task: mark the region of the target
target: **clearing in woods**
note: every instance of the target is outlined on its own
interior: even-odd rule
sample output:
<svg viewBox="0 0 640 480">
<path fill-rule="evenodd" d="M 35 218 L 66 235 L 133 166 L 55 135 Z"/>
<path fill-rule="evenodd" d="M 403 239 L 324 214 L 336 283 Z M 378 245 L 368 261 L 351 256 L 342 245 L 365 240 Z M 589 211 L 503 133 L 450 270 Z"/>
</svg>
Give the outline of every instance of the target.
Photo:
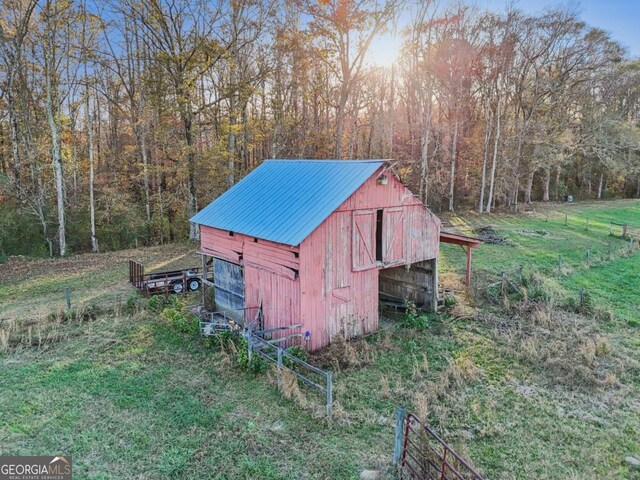
<svg viewBox="0 0 640 480">
<path fill-rule="evenodd" d="M 504 270 L 510 283 L 504 296 L 499 288 L 477 289 L 481 301 L 461 300 L 444 314 L 426 317 L 412 316 L 385 322 L 382 331 L 363 340 L 339 343 L 332 349 L 336 405 L 332 421 L 321 418 L 322 401 L 306 389 L 289 401 L 276 392 L 271 373 L 253 375 L 233 364 L 233 352 L 176 330 L 168 319 L 150 310 L 146 301 L 130 302 L 112 312 L 73 318 L 46 315 L 64 307 L 64 287 L 71 287 L 73 304 L 111 302 L 132 295 L 125 282 L 129 257 L 156 268 L 199 265 L 193 248 L 184 244 L 55 260 L 11 260 L 0 267 L 0 449 L 3 454 L 72 454 L 76 478 L 350 479 L 364 469 L 380 469 L 384 478 L 394 478 L 388 465 L 391 454 L 395 406 L 403 403 L 428 421 L 488 478 L 638 478 L 638 472 L 625 461 L 626 456 L 640 457 L 640 314 L 638 302 L 640 253 L 630 250 L 628 240 L 609 236 L 609 222 L 640 224 L 640 201 L 622 201 L 539 207 L 532 214 L 479 216 L 471 213 L 444 219 L 464 233 L 474 234 L 475 227 L 491 225 L 495 236 L 507 240 L 473 250 L 477 288 L 496 282 Z M 441 262 L 444 282 L 455 289 L 465 262 L 461 248 L 445 244 Z M 519 283 L 519 265 L 523 265 L 524 286 Z M 330 362 L 328 352 L 316 362 Z"/>
</svg>

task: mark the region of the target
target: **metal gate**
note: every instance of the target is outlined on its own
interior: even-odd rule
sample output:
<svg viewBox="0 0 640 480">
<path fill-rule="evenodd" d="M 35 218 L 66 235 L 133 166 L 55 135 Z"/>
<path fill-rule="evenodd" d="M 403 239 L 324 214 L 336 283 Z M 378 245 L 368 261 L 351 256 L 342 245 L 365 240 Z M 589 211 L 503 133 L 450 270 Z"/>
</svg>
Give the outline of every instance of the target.
<svg viewBox="0 0 640 480">
<path fill-rule="evenodd" d="M 397 422 L 397 439 L 403 441 L 393 459 L 399 463 L 399 478 L 405 480 L 485 480 L 482 476 L 478 473 L 445 442 L 441 439 L 429 425 L 420 421 L 414 414 L 410 413 L 404 417 L 404 409 L 398 409 L 403 412 Z"/>
<path fill-rule="evenodd" d="M 214 278 L 214 289 L 215 311 L 227 311 L 230 318 L 238 323 L 243 324 L 244 318 L 244 283 L 242 266 L 216 258 L 215 257 L 213 262 Z"/>
</svg>

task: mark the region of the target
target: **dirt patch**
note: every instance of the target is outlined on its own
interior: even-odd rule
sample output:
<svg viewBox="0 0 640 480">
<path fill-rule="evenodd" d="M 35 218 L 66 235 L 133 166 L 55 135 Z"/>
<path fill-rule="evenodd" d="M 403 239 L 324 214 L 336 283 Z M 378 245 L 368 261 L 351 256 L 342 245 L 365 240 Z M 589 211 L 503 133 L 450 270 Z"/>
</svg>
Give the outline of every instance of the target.
<svg viewBox="0 0 640 480">
<path fill-rule="evenodd" d="M 94 271 L 102 271 L 115 268 L 126 269 L 126 261 L 131 260 L 136 260 L 146 265 L 148 271 L 161 268 L 177 268 L 197 265 L 199 260 L 192 246 L 178 244 L 94 254 L 89 253 L 60 258 L 37 259 L 20 256 L 9 257 L 8 262 L 0 267 L 0 285 L 20 282 L 27 279 L 43 277 L 72 275 L 81 272 L 89 274 Z"/>
</svg>

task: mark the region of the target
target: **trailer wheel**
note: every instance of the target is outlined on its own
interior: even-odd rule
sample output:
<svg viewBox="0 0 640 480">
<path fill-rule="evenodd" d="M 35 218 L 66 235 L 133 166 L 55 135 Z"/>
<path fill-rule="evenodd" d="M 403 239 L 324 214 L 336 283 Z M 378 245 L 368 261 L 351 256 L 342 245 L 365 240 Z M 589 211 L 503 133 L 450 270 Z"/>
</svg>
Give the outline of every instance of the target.
<svg viewBox="0 0 640 480">
<path fill-rule="evenodd" d="M 196 291 L 200 289 L 201 283 L 199 279 L 190 279 L 187 284 L 188 284 L 188 290 L 191 291 Z"/>
<path fill-rule="evenodd" d="M 176 280 L 171 284 L 172 290 L 173 293 L 178 294 L 182 294 L 184 291 L 184 285 L 182 281 L 180 280 Z"/>
</svg>

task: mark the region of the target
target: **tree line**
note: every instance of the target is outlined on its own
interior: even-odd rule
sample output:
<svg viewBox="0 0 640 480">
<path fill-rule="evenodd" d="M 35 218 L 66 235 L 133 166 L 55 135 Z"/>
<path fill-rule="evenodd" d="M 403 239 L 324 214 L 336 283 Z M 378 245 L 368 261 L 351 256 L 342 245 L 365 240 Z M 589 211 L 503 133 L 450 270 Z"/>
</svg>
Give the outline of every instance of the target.
<svg viewBox="0 0 640 480">
<path fill-rule="evenodd" d="M 0 0 L 0 257 L 12 254 L 65 255 L 72 251 L 116 249 L 198 236 L 188 218 L 266 158 L 389 158 L 398 173 L 434 211 L 473 207 L 483 213 L 498 208 L 515 210 L 519 204 L 560 199 L 565 194 L 588 198 L 640 196 L 640 64 L 606 33 L 585 24 L 575 12 L 563 7 L 532 16 L 512 7 L 496 13 L 460 3 L 441 8 L 431 1 L 385 0 Z M 376 65 L 376 38 L 402 37 L 402 49 L 392 66 Z"/>
</svg>

